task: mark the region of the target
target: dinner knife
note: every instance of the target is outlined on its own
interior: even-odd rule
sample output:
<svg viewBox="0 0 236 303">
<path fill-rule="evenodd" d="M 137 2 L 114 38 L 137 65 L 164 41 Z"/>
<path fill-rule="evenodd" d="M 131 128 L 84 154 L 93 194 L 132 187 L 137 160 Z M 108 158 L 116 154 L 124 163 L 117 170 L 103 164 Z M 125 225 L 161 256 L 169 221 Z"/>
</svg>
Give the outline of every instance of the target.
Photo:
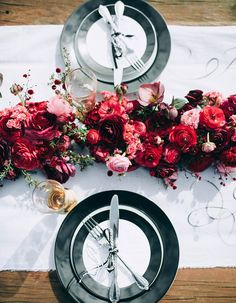
<svg viewBox="0 0 236 303">
<path fill-rule="evenodd" d="M 120 56 L 118 57 L 116 48 L 112 39 L 112 46 L 111 44 L 112 50 L 112 55 L 114 63 L 113 73 L 114 87 L 115 87 L 121 84 L 122 83 L 123 73 L 123 67 Z"/>
<path fill-rule="evenodd" d="M 109 221 L 110 229 L 111 233 L 110 244 L 110 252 L 112 257 L 113 265 L 114 269 L 111 271 L 112 277 L 111 286 L 110 284 L 109 293 L 109 299 L 112 303 L 116 303 L 119 302 L 120 296 L 120 290 L 117 279 L 117 241 L 119 230 L 119 203 L 118 196 L 114 195 L 111 200 L 110 208 Z"/>
</svg>

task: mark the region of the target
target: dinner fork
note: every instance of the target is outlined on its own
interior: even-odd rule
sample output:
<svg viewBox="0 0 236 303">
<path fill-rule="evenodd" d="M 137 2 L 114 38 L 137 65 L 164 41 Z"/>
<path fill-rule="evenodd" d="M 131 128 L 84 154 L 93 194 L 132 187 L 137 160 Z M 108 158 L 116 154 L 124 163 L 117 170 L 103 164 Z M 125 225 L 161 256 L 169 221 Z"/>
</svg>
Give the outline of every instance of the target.
<svg viewBox="0 0 236 303">
<path fill-rule="evenodd" d="M 92 217 L 91 216 L 88 220 L 83 222 L 84 226 L 85 226 L 89 233 L 100 245 L 109 247 L 110 245 L 110 232 L 108 228 L 103 230 L 96 220 Z M 135 281 L 136 285 L 141 289 L 144 290 L 148 290 L 149 288 L 149 282 L 142 276 L 137 273 L 133 272 L 131 269 L 124 260 L 120 257 L 118 253 L 116 253 L 116 254 L 118 258 L 123 264 L 129 272 Z"/>
<path fill-rule="evenodd" d="M 133 49 L 130 48 L 124 40 L 123 37 L 120 42 L 124 44 L 123 51 L 123 55 L 124 55 L 126 59 L 133 68 L 138 71 L 139 70 L 145 67 L 145 65 L 142 59 L 136 56 L 136 55 Z M 115 9 L 116 18 L 115 19 L 115 23 L 118 29 L 119 29 L 120 25 L 120 22 L 124 14 L 125 5 L 124 4 L 122 1 L 117 1 L 119 2 L 116 2 L 114 7 Z"/>
</svg>

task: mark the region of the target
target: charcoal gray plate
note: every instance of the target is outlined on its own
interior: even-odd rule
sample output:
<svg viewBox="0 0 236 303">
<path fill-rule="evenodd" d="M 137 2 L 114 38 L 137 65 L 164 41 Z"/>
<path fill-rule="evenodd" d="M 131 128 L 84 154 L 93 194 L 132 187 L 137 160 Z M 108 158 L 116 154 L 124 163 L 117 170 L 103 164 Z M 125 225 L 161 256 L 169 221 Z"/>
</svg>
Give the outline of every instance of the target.
<svg viewBox="0 0 236 303">
<path fill-rule="evenodd" d="M 136 91 L 141 82 L 147 83 L 156 80 L 167 64 L 170 53 L 171 44 L 170 39 L 170 35 L 165 21 L 158 11 L 145 1 L 139 0 L 134 1 L 130 0 L 124 0 L 125 8 L 125 16 L 129 17 L 136 21 L 142 28 L 146 36 L 146 48 L 142 56 L 145 66 L 142 70 L 137 71 L 130 66 L 125 66 L 123 74 L 123 82 L 128 84 L 130 93 Z M 114 0 L 91 0 L 80 6 L 70 15 L 65 24 L 61 36 L 60 43 L 62 54 L 65 47 L 68 50 L 73 69 L 80 66 L 91 69 L 97 77 L 98 81 L 98 90 L 113 90 L 113 68 L 105 66 L 98 62 L 91 56 L 86 43 L 87 35 L 93 24 L 102 19 L 98 12 L 98 8 L 100 4 L 107 6 L 111 14 L 114 15 Z M 101 38 L 96 37 L 98 45 Z M 127 34 L 130 34 L 129 29 L 127 29 Z"/>
<path fill-rule="evenodd" d="M 85 219 L 92 214 L 92 215 L 99 223 L 108 219 L 109 215 L 109 207 L 112 196 L 116 193 L 119 197 L 120 211 L 120 215 L 121 219 L 127 220 L 138 226 L 144 233 L 149 241 L 150 249 L 150 260 L 144 276 L 150 282 L 150 289 L 147 291 L 140 290 L 135 283 L 121 289 L 121 297 L 120 302 L 124 302 L 143 303 L 141 302 L 155 303 L 162 298 L 170 287 L 174 279 L 178 267 L 179 257 L 179 249 L 178 240 L 174 229 L 169 219 L 161 209 L 148 199 L 138 194 L 132 192 L 119 190 L 112 190 L 92 195 L 81 202 L 67 215 L 60 228 L 56 239 L 55 248 L 55 263 L 57 272 L 60 280 L 65 289 L 74 300 L 79 303 L 101 303 L 108 302 L 108 287 L 104 286 L 93 279 L 93 277 L 88 275 L 83 281 L 83 283 L 79 283 L 80 273 L 84 271 L 85 267 L 82 254 L 84 242 L 89 233 L 80 222 Z"/>
</svg>

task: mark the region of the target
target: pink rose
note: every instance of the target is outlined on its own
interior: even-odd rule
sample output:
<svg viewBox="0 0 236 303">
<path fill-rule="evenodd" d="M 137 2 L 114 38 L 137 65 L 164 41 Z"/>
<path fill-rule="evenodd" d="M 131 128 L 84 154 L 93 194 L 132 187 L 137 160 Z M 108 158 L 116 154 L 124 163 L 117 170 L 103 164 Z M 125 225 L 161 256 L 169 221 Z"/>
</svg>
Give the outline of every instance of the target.
<svg viewBox="0 0 236 303">
<path fill-rule="evenodd" d="M 72 115 L 72 108 L 68 102 L 60 96 L 58 95 L 57 95 L 49 101 L 47 105 L 47 109 L 49 113 L 56 115 L 59 122 L 67 122 L 69 117 Z"/>
<path fill-rule="evenodd" d="M 106 164 L 108 168 L 108 169 L 119 174 L 123 174 L 123 173 L 127 172 L 128 168 L 131 164 L 130 160 L 126 157 L 118 154 L 119 155 L 112 156 L 114 157 L 109 157 L 108 162 L 107 160 Z"/>
<path fill-rule="evenodd" d="M 164 93 L 165 89 L 162 83 L 160 82 L 154 82 L 156 83 L 148 84 L 143 84 L 139 87 L 138 94 L 138 100 L 141 105 L 146 106 L 151 105 L 155 105 L 159 103 L 163 100 L 164 96 Z"/>
<path fill-rule="evenodd" d="M 198 127 L 199 121 L 200 109 L 194 108 L 192 109 L 187 111 L 182 114 L 181 119 L 181 123 L 185 125 L 193 127 L 195 129 L 199 128 Z"/>
</svg>

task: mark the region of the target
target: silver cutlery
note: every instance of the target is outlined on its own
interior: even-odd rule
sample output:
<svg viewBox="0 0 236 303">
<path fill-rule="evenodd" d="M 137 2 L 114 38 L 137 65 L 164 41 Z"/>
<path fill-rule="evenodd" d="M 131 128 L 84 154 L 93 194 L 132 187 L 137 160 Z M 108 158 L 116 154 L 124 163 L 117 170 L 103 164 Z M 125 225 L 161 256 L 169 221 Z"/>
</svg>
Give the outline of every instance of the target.
<svg viewBox="0 0 236 303">
<path fill-rule="evenodd" d="M 119 302 L 120 296 L 120 289 L 118 283 L 117 259 L 117 242 L 119 231 L 119 203 L 118 196 L 114 195 L 112 198 L 110 206 L 109 223 L 110 221 L 110 232 L 111 234 L 109 246 L 110 256 L 109 260 L 113 261 L 112 262 L 113 270 L 111 271 L 112 277 L 111 286 L 110 284 L 109 293 L 109 299 L 112 303 L 116 303 Z"/>
<path fill-rule="evenodd" d="M 111 39 L 113 45 L 115 45 L 115 51 L 120 50 L 119 53 L 118 57 L 125 57 L 126 59 L 133 68 L 138 71 L 145 67 L 145 65 L 142 59 L 137 57 L 137 56 L 134 51 L 134 50 L 129 47 L 125 39 L 125 37 L 131 37 L 134 35 L 125 35 L 120 32 L 119 27 L 120 19 L 121 21 L 124 11 L 125 7 L 123 1 L 119 1 L 115 3 L 116 21 L 115 23 L 107 7 L 103 5 L 99 5 L 99 10 L 98 8 L 99 13 L 103 18 L 105 22 L 107 22 L 110 26 L 112 30 Z"/>
<path fill-rule="evenodd" d="M 108 233 L 106 228 L 104 231 L 95 219 L 91 217 L 86 222 L 85 220 L 84 225 L 92 237 L 102 246 L 108 246 L 110 241 L 109 237 L 109 233 Z M 134 272 L 122 258 L 117 252 L 117 257 L 123 264 L 129 272 L 133 278 L 136 284 L 140 289 L 144 290 L 148 290 L 149 288 L 149 282 L 142 276 L 137 273 Z"/>
</svg>

